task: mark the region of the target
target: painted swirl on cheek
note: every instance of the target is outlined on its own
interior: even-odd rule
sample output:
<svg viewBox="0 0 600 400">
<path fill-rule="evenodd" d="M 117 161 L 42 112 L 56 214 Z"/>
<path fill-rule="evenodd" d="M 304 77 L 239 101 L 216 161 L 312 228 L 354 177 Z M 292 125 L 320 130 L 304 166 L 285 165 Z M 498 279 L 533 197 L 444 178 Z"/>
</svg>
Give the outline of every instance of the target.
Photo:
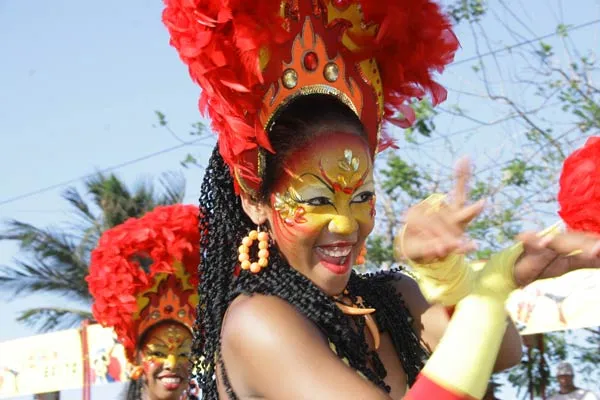
<svg viewBox="0 0 600 400">
<path fill-rule="evenodd" d="M 158 361 L 154 356 L 147 356 L 149 357 L 144 357 L 142 364 L 143 370 L 145 375 L 151 375 L 154 371 L 159 370 L 162 368 L 163 363 L 162 361 Z"/>
<path fill-rule="evenodd" d="M 280 243 L 283 243 L 291 245 L 297 240 L 298 236 L 303 237 L 311 234 L 312 231 L 310 221 L 306 218 L 307 214 L 305 207 L 300 205 L 296 205 L 292 208 L 280 208 L 278 211 L 274 203 L 278 200 L 274 200 L 273 206 L 277 211 L 278 218 L 275 218 L 273 222 L 274 224 L 275 235 Z M 278 194 L 274 197 L 281 196 L 281 195 Z"/>
<path fill-rule="evenodd" d="M 376 215 L 376 206 L 375 208 L 376 202 L 376 197 L 374 194 L 370 200 L 369 199 L 369 204 L 371 208 L 370 213 L 369 213 L 371 218 L 374 219 Z"/>
<path fill-rule="evenodd" d="M 272 206 L 277 212 L 286 225 L 291 226 L 295 224 L 307 222 L 304 217 L 305 211 L 304 207 L 299 202 L 299 197 L 293 188 L 291 187 L 282 194 L 276 193 L 273 197 Z"/>
</svg>

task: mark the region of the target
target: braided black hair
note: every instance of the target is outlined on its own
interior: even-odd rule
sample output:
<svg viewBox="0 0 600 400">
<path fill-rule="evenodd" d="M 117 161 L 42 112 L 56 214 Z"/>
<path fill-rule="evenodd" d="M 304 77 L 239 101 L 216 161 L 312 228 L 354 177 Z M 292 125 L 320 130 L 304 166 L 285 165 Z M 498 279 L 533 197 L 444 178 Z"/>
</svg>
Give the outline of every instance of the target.
<svg viewBox="0 0 600 400">
<path fill-rule="evenodd" d="M 364 320 L 360 318 L 355 321 L 341 312 L 333 301 L 304 276 L 291 267 L 275 246 L 270 249 L 269 266 L 256 275 L 243 271 L 236 277 L 238 258 L 237 249 L 244 236 L 256 227 L 242 209 L 241 200 L 235 195 L 233 181 L 229 170 L 216 147 L 208 163 L 201 190 L 200 203 L 201 260 L 199 268 L 200 278 L 198 316 L 194 332 L 193 355 L 194 371 L 203 371 L 197 377 L 206 400 L 218 400 L 215 374 L 218 361 L 222 381 L 230 399 L 237 398 L 227 378 L 225 366 L 220 356 L 220 333 L 225 312 L 230 303 L 240 294 L 250 295 L 256 293 L 277 296 L 295 307 L 321 330 L 335 347 L 339 357 L 347 359 L 350 365 L 379 387 L 389 391 L 384 381 L 386 371 L 376 353 L 369 350 L 364 334 Z M 362 124 L 350 109 L 330 96 L 317 95 L 300 97 L 279 116 L 268 136 L 277 153 L 266 157 L 267 166 L 259 199 L 265 199 L 276 176 L 277 168 L 288 152 L 306 142 L 325 126 L 351 125 L 358 134 L 362 133 Z M 391 275 L 362 276 L 352 273 L 348 287 L 351 296 L 361 296 L 368 305 L 376 308 L 379 327 L 391 334 L 399 357 L 411 384 L 421 368 L 426 354 L 411 326 L 411 319 L 400 297 L 389 283 L 389 279 L 398 279 Z"/>
<path fill-rule="evenodd" d="M 141 379 L 137 379 L 139 380 L 131 380 L 128 384 L 125 391 L 124 395 L 124 399 L 127 400 L 142 400 L 142 387 L 143 385 Z"/>
</svg>

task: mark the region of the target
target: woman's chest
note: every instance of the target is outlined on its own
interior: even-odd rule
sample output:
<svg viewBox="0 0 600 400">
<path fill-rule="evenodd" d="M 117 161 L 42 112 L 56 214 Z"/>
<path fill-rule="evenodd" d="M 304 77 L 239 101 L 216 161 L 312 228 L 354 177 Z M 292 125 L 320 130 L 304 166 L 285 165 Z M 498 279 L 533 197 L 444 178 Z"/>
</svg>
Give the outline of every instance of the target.
<svg viewBox="0 0 600 400">
<path fill-rule="evenodd" d="M 399 358 L 390 336 L 386 333 L 381 333 L 381 339 L 380 346 L 377 352 L 379 357 L 385 368 L 387 373 L 385 380 L 386 384 L 391 388 L 390 397 L 395 400 L 399 400 L 403 398 L 407 390 L 407 376 Z"/>
</svg>

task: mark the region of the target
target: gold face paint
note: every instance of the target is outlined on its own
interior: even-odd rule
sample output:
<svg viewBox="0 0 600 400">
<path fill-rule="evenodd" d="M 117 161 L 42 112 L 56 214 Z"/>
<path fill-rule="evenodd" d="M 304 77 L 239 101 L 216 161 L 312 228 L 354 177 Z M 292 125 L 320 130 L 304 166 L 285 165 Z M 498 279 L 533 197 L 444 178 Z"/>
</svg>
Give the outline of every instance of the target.
<svg viewBox="0 0 600 400">
<path fill-rule="evenodd" d="M 353 247 L 350 256 L 352 264 L 360 251 L 367 236 L 373 228 L 374 220 L 375 201 L 372 160 L 367 144 L 361 137 L 350 133 L 336 132 L 318 136 L 310 145 L 289 155 L 283 165 L 283 172 L 275 185 L 271 201 L 273 214 L 270 219 L 275 241 L 290 265 L 321 286 L 317 280 L 329 279 L 328 272 L 315 272 L 315 268 L 325 265 L 319 251 L 339 244 L 337 251 L 342 254 L 345 248 Z M 346 275 L 346 269 L 337 265 L 328 269 L 336 274 Z"/>
<path fill-rule="evenodd" d="M 290 227 L 300 224 L 316 222 L 318 226 L 321 219 L 313 220 L 315 216 L 320 215 L 326 218 L 336 219 L 335 214 L 351 214 L 352 218 L 362 221 L 366 221 L 374 217 L 375 198 L 371 164 L 367 153 L 360 151 L 357 157 L 352 149 L 324 151 L 317 164 L 312 163 L 313 157 L 307 157 L 302 161 L 294 163 L 294 168 L 286 168 L 289 184 L 285 191 L 275 193 L 273 197 L 273 208 L 285 224 Z M 337 152 L 337 157 L 333 156 Z"/>
<path fill-rule="evenodd" d="M 161 366 L 164 368 L 170 368 L 174 369 L 180 366 L 188 363 L 191 352 L 191 334 L 187 328 L 177 324 L 166 324 L 158 327 L 151 332 L 142 352 L 142 362 L 145 370 L 151 366 Z"/>
</svg>

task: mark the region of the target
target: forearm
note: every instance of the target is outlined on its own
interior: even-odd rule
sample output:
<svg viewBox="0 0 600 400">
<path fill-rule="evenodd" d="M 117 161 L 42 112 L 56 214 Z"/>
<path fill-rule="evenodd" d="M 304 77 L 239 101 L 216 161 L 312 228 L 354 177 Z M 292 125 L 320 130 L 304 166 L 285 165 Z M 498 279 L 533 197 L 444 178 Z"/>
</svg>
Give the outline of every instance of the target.
<svg viewBox="0 0 600 400">
<path fill-rule="evenodd" d="M 515 325 L 511 319 L 507 316 L 507 326 L 493 370 L 495 372 L 503 371 L 516 365 L 520 362 L 522 355 L 522 344 L 521 337 Z"/>
<path fill-rule="evenodd" d="M 405 397 L 409 400 L 418 400 L 431 398 L 434 393 L 441 399 L 462 399 L 481 398 L 485 391 L 506 327 L 506 314 L 504 308 L 504 302 L 500 299 L 491 299 L 477 295 L 469 295 L 457 305 L 456 310 L 445 334 L 436 350 L 427 363 L 415 385 Z"/>
<path fill-rule="evenodd" d="M 484 393 L 504 337 L 507 325 L 507 315 L 503 304 L 515 286 L 512 274 L 512 265 L 522 251 L 522 247 L 517 245 L 500 254 L 494 255 L 481 272 L 477 274 L 472 293 L 463 298 L 457 305 L 444 335 L 432 356 L 421 373 L 421 378 L 405 398 L 415 400 L 431 398 L 434 392 L 438 399 L 463 399 L 480 398 Z"/>
</svg>

